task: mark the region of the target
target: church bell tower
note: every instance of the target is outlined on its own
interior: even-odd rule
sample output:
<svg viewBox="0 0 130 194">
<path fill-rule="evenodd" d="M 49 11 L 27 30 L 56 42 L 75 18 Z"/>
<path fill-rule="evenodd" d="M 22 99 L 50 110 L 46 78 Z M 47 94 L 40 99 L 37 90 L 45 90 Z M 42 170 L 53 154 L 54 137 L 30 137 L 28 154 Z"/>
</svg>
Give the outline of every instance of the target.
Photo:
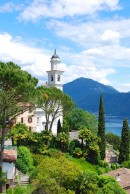
<svg viewBox="0 0 130 194">
<path fill-rule="evenodd" d="M 54 55 L 52 55 L 50 63 L 51 63 L 51 70 L 46 72 L 48 73 L 48 85 L 49 87 L 54 86 L 61 90 L 63 90 L 62 76 L 64 72 L 65 71 L 60 70 L 60 64 L 61 62 L 59 57 L 56 52 L 56 50 L 55 48 Z"/>
</svg>

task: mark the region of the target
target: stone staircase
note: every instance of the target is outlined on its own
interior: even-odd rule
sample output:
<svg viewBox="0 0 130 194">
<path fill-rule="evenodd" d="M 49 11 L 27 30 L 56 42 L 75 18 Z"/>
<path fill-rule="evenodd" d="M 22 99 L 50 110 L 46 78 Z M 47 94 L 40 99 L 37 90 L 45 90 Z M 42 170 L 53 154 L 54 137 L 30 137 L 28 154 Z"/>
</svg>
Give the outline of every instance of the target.
<svg viewBox="0 0 130 194">
<path fill-rule="evenodd" d="M 16 170 L 16 175 L 14 181 L 14 185 L 18 185 L 16 184 L 23 185 L 28 185 L 30 182 L 29 176 L 24 174 L 17 169 Z"/>
</svg>

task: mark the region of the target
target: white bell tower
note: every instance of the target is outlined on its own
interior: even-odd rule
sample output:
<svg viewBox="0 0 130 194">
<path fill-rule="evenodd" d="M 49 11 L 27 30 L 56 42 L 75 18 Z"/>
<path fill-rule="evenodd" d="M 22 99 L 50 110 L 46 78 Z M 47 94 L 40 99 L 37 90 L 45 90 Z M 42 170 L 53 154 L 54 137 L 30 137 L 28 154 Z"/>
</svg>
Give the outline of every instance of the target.
<svg viewBox="0 0 130 194">
<path fill-rule="evenodd" d="M 60 89 L 61 90 L 63 90 L 62 75 L 64 71 L 60 70 L 60 62 L 61 62 L 59 57 L 56 53 L 56 49 L 55 48 L 54 55 L 52 55 L 50 63 L 51 63 L 51 70 L 46 72 L 49 74 L 48 75 L 48 85 L 49 87 L 54 86 Z"/>
</svg>

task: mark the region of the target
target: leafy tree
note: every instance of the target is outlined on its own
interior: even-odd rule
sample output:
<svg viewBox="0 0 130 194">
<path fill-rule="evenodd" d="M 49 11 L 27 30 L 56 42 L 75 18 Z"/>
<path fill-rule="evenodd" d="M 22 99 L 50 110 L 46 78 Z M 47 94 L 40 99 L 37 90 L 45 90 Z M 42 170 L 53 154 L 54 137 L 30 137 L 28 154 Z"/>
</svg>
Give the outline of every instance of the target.
<svg viewBox="0 0 130 194">
<path fill-rule="evenodd" d="M 46 179 L 45 178 L 44 183 L 42 183 L 41 187 L 36 188 L 32 193 L 33 194 L 69 194 L 68 190 L 67 192 L 66 189 L 58 185 L 56 181 L 55 180 L 50 178 L 48 182 L 48 179 Z"/>
<path fill-rule="evenodd" d="M 101 159 L 104 159 L 105 157 L 106 142 L 105 141 L 105 120 L 104 111 L 104 107 L 102 95 L 101 94 L 100 99 L 99 111 L 98 126 L 98 137 L 102 140 L 100 141 L 99 142 L 99 147 L 100 151 Z"/>
<path fill-rule="evenodd" d="M 110 132 L 105 135 L 106 139 L 106 143 L 107 142 L 112 145 L 114 150 L 119 150 L 121 141 L 121 138 L 117 135 L 114 134 Z"/>
<path fill-rule="evenodd" d="M 119 185 L 114 178 L 105 176 L 100 176 L 95 173 L 94 173 L 90 171 L 86 171 L 78 175 L 77 179 L 77 183 L 76 194 L 126 194 L 126 192 Z"/>
<path fill-rule="evenodd" d="M 2 127 L 2 133 L 1 148 L 0 159 L 0 163 L 2 163 L 4 146 L 5 134 L 6 130 L 7 120 L 8 118 L 8 123 L 12 120 L 18 115 L 27 110 L 31 107 L 33 107 L 33 106 L 31 99 L 33 93 L 34 93 L 36 85 L 37 85 L 38 81 L 37 79 L 32 77 L 30 74 L 25 71 L 21 70 L 21 68 L 15 64 L 11 62 L 6 63 L 2 62 L 0 62 L 0 112 L 1 114 L 0 119 L 0 123 Z M 24 103 L 19 103 L 22 102 Z"/>
<path fill-rule="evenodd" d="M 64 116 L 69 113 L 71 109 L 75 106 L 74 102 L 72 102 L 71 98 L 67 95 L 63 93 L 60 89 L 58 89 L 55 87 L 46 88 L 46 87 L 41 86 L 37 88 L 37 105 L 38 107 L 43 109 L 45 113 L 46 123 L 46 130 L 47 130 L 51 131 L 53 123 L 56 118 L 58 118 L 64 114 Z M 50 121 L 50 125 L 49 123 Z"/>
<path fill-rule="evenodd" d="M 42 153 L 42 155 L 45 151 L 50 145 L 50 140 L 51 142 L 53 135 L 52 137 L 52 132 L 44 130 L 45 131 L 40 132 L 42 133 L 33 132 L 35 133 L 30 133 L 29 139 L 28 140 L 28 144 L 30 148 L 30 150 L 34 153 L 38 153 L 36 154 Z"/>
<path fill-rule="evenodd" d="M 102 176 L 102 175 L 98 177 L 98 181 L 99 189 L 97 193 L 95 194 L 105 194 L 103 193 L 108 194 L 126 194 L 125 190 L 123 189 L 113 177 L 106 176 Z"/>
<path fill-rule="evenodd" d="M 72 154 L 74 153 L 72 152 L 76 149 L 74 148 L 81 148 L 81 144 L 79 140 L 77 139 L 73 139 L 75 140 L 70 141 L 69 146 L 69 153 Z"/>
<path fill-rule="evenodd" d="M 51 158 L 47 157 L 44 159 L 43 160 L 37 168 L 37 174 L 36 178 L 37 182 L 37 188 L 44 187 L 44 191 L 48 192 L 49 194 L 51 193 L 51 189 L 55 194 L 57 193 L 53 191 L 56 189 L 56 190 L 59 189 L 55 187 L 58 187 L 66 189 L 66 191 L 70 189 L 70 190 L 74 190 L 76 186 L 75 183 L 76 183 L 75 180 L 78 175 L 80 172 L 79 168 L 71 161 L 70 161 L 63 156 L 62 156 L 58 158 Z M 58 193 L 60 194 L 60 192 L 56 192 Z"/>
<path fill-rule="evenodd" d="M 88 160 L 93 163 L 98 163 L 99 157 L 99 147 L 98 145 L 99 139 L 96 135 L 92 134 L 92 132 L 90 130 L 86 129 L 81 129 L 79 132 L 79 139 L 81 139 L 82 143 L 82 149 L 85 149 L 85 154 Z"/>
<path fill-rule="evenodd" d="M 27 147 L 21 146 L 18 148 L 18 157 L 16 163 L 16 167 L 24 173 L 26 173 L 33 169 L 33 158 L 30 151 Z"/>
<path fill-rule="evenodd" d="M 121 141 L 119 152 L 119 163 L 121 163 L 125 161 L 128 161 L 129 159 L 129 128 L 127 119 L 124 119 L 123 122 L 122 130 Z"/>
<path fill-rule="evenodd" d="M 78 175 L 76 179 L 77 187 L 75 193 L 76 194 L 93 194 L 97 192 L 98 188 L 98 181 L 97 174 L 93 173 L 95 172 L 88 171 L 86 171 Z"/>
<path fill-rule="evenodd" d="M 17 123 L 13 128 L 8 131 L 7 136 L 8 138 L 12 138 L 13 145 L 15 141 L 16 143 L 17 141 L 17 146 L 21 146 L 23 144 L 27 144 L 28 139 L 31 132 L 29 131 L 27 126 L 23 123 Z"/>
<path fill-rule="evenodd" d="M 96 134 L 97 132 L 97 120 L 95 115 L 91 114 L 90 113 L 79 108 L 75 108 L 65 117 L 67 118 L 65 118 L 69 127 L 70 131 L 75 130 L 80 130 L 82 128 L 87 128 L 91 130 L 92 132 Z"/>
<path fill-rule="evenodd" d="M 108 194 L 126 194 L 125 190 L 116 182 L 111 182 L 113 183 L 109 183 L 105 185 L 104 186 L 104 187 L 100 189 L 97 193 L 98 194 L 105 194 L 103 193 Z"/>
</svg>

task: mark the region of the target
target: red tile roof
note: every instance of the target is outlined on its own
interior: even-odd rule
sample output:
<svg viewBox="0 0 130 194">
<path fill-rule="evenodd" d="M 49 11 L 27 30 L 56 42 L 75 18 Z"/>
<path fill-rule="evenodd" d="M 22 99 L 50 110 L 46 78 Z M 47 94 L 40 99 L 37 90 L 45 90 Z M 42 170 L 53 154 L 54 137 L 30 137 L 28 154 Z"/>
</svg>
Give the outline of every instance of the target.
<svg viewBox="0 0 130 194">
<path fill-rule="evenodd" d="M 10 162 L 15 162 L 17 159 L 17 151 L 15 150 L 4 150 L 3 155 L 3 161 Z"/>
<path fill-rule="evenodd" d="M 106 175 L 114 177 L 118 182 L 126 191 L 126 192 L 130 194 L 130 169 L 124 168 L 119 168 L 119 169 L 112 171 L 106 174 Z"/>
</svg>

